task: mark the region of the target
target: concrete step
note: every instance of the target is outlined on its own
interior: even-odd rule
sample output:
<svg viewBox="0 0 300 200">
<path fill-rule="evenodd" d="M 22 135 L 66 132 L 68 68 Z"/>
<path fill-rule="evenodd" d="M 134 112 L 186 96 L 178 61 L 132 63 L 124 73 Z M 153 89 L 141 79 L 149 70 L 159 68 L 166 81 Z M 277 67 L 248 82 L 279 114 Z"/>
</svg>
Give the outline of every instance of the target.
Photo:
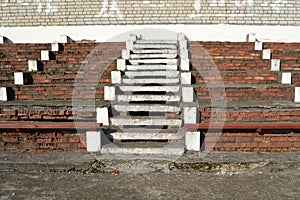
<svg viewBox="0 0 300 200">
<path fill-rule="evenodd" d="M 131 51 L 135 54 L 175 54 L 179 53 L 177 51 L 177 49 L 133 49 L 133 51 Z"/>
<path fill-rule="evenodd" d="M 159 70 L 172 71 L 176 71 L 178 70 L 178 66 L 176 65 L 127 65 L 126 68 L 127 70 L 132 71 L 144 71 L 157 70 L 155 71 Z"/>
<path fill-rule="evenodd" d="M 153 130 L 145 129 L 138 130 L 134 129 L 128 130 L 126 128 L 125 132 L 117 132 L 111 133 L 107 136 L 111 139 L 116 140 L 178 140 L 183 139 L 184 134 L 179 132 L 168 132 L 167 130 L 162 132 L 161 133 L 159 129 L 151 129 Z"/>
<path fill-rule="evenodd" d="M 162 101 L 179 102 L 181 100 L 181 96 L 171 95 L 117 95 L 117 100 L 121 102 L 138 101 Z"/>
<path fill-rule="evenodd" d="M 136 44 L 176 44 L 179 42 L 176 40 L 138 40 L 137 39 Z"/>
<path fill-rule="evenodd" d="M 174 78 L 179 76 L 179 72 L 177 71 L 126 71 L 124 76 L 123 77 L 131 78 L 140 77 L 161 77 Z"/>
<path fill-rule="evenodd" d="M 179 78 L 167 78 L 169 79 L 165 78 L 141 78 L 137 79 L 133 78 L 134 79 L 128 78 L 124 79 L 122 79 L 122 83 L 127 84 L 152 84 L 150 83 L 157 84 L 174 84 L 179 83 Z"/>
<path fill-rule="evenodd" d="M 184 153 L 185 149 L 183 144 L 174 143 L 166 144 L 161 144 L 158 148 L 154 143 L 150 143 L 142 145 L 142 144 L 137 145 L 128 143 L 130 144 L 125 145 L 121 145 L 119 146 L 112 144 L 104 145 L 101 150 L 102 155 L 103 154 L 122 154 L 141 155 L 145 156 L 146 155 L 166 155 L 164 156 L 173 155 L 180 156 Z"/>
<path fill-rule="evenodd" d="M 126 125 L 137 126 L 173 126 L 180 127 L 182 123 L 182 120 L 180 119 L 167 119 L 163 117 L 159 116 L 150 116 L 152 117 L 146 116 L 122 116 L 118 117 L 113 117 L 110 119 L 113 126 L 122 126 Z"/>
<path fill-rule="evenodd" d="M 175 93 L 179 92 L 180 88 L 179 86 L 118 86 L 119 89 L 124 92 L 135 92 L 139 91 L 156 92 L 171 92 Z"/>
<path fill-rule="evenodd" d="M 177 49 L 177 44 L 134 44 L 134 49 L 175 49 L 173 50 Z"/>
<path fill-rule="evenodd" d="M 146 64 L 160 64 L 177 65 L 178 63 L 178 59 L 139 59 L 133 60 L 135 59 L 130 59 L 129 62 L 130 63 L 133 65 Z"/>
<path fill-rule="evenodd" d="M 175 58 L 177 57 L 177 53 L 173 53 L 175 54 L 131 54 L 130 57 L 132 59 L 139 59 L 154 58 Z"/>
<path fill-rule="evenodd" d="M 135 111 L 143 111 L 160 112 L 168 112 L 179 113 L 181 110 L 180 106 L 166 105 L 161 105 L 157 104 L 153 105 L 148 105 L 142 104 L 144 105 L 138 104 L 128 104 L 124 105 L 113 105 L 113 108 L 118 111 L 120 112 Z"/>
</svg>

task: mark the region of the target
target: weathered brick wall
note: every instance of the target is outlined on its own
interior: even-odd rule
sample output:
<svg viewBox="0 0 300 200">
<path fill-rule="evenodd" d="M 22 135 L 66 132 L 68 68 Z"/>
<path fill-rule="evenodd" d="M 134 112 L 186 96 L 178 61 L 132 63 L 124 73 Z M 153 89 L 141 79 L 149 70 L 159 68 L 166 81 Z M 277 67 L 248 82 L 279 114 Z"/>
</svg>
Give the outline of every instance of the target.
<svg viewBox="0 0 300 200">
<path fill-rule="evenodd" d="M 98 25 L 127 24 L 224 24 L 257 25 L 289 25 L 296 26 L 300 24 L 300 2 L 296 0 L 164 0 L 160 1 L 154 0 L 141 1 L 109 0 L 92 0 L 87 1 L 71 0 L 22 0 L 18 1 L 0 0 L 0 6 L 1 10 L 0 15 L 0 26 L 5 27 L 38 26 Z"/>
<path fill-rule="evenodd" d="M 5 151 L 7 150 L 23 152 L 24 153 L 28 152 L 35 153 L 33 152 L 40 153 L 52 151 L 69 151 L 78 150 L 85 151 L 86 149 L 85 136 L 84 132 L 79 133 L 75 130 L 61 130 L 57 131 L 49 130 L 21 130 L 17 131 L 13 130 L 0 131 L 0 151 Z"/>
<path fill-rule="evenodd" d="M 287 132 L 277 133 L 269 131 L 260 134 L 255 131 L 243 131 L 239 130 L 233 131 L 228 131 L 224 130 L 223 133 L 217 133 L 211 132 L 205 134 L 205 140 L 203 137 L 203 148 L 208 149 L 212 149 L 215 151 L 263 151 L 267 152 L 286 151 L 299 151 L 300 147 L 300 133 L 291 131 Z"/>
</svg>

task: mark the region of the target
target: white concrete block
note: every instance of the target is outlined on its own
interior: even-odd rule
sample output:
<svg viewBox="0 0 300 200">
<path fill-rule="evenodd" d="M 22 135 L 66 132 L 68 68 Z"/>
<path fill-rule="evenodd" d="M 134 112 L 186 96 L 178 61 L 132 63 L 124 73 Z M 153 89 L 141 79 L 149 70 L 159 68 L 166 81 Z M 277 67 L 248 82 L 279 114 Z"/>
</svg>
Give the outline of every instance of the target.
<svg viewBox="0 0 300 200">
<path fill-rule="evenodd" d="M 104 89 L 104 100 L 108 101 L 112 101 L 116 100 L 115 87 L 113 86 L 105 86 Z"/>
<path fill-rule="evenodd" d="M 182 72 L 181 75 L 181 84 L 185 84 L 186 86 L 186 84 L 190 85 L 191 83 L 191 81 L 192 77 L 191 72 Z"/>
<path fill-rule="evenodd" d="M 117 62 L 117 69 L 121 71 L 125 71 L 126 69 L 126 60 L 124 59 L 118 59 Z"/>
<path fill-rule="evenodd" d="M 7 88 L 5 87 L 0 87 L 0 101 L 8 101 L 8 99 Z"/>
<path fill-rule="evenodd" d="M 266 49 L 262 51 L 262 59 L 271 59 L 271 50 L 270 49 Z"/>
<path fill-rule="evenodd" d="M 4 36 L 0 36 L 0 44 L 4 44 L 5 42 L 5 37 Z"/>
<path fill-rule="evenodd" d="M 49 61 L 50 60 L 50 56 L 48 55 L 50 55 L 48 50 L 41 50 L 41 60 L 44 61 Z"/>
<path fill-rule="evenodd" d="M 101 150 L 102 146 L 102 142 L 101 140 L 103 136 L 101 135 L 105 133 L 103 133 L 99 131 L 100 132 L 91 131 L 87 131 L 86 134 L 86 139 L 87 151 L 90 152 L 97 152 Z"/>
<path fill-rule="evenodd" d="M 280 59 L 271 59 L 270 65 L 271 71 L 280 71 Z"/>
<path fill-rule="evenodd" d="M 197 107 L 184 107 L 184 124 L 197 124 L 199 121 L 199 109 L 198 111 Z"/>
<path fill-rule="evenodd" d="M 263 42 L 256 40 L 254 46 L 254 50 L 262 50 L 263 48 Z"/>
<path fill-rule="evenodd" d="M 281 82 L 283 84 L 292 84 L 292 77 L 291 73 L 285 72 L 286 73 L 282 73 L 282 77 Z"/>
<path fill-rule="evenodd" d="M 15 85 L 24 85 L 24 76 L 23 72 L 14 72 L 14 81 Z"/>
<path fill-rule="evenodd" d="M 187 40 L 179 40 L 179 48 L 182 49 L 187 49 L 187 45 L 188 46 Z"/>
<path fill-rule="evenodd" d="M 107 126 L 111 125 L 109 123 L 109 117 L 108 108 L 106 107 L 102 107 L 104 108 L 98 108 L 96 109 L 97 117 L 97 123 L 102 124 L 103 126 Z"/>
<path fill-rule="evenodd" d="M 188 49 L 180 49 L 180 57 L 184 59 L 189 59 L 189 54 Z"/>
<path fill-rule="evenodd" d="M 251 33 L 247 35 L 247 42 L 255 42 L 256 40 L 256 34 L 255 33 Z"/>
<path fill-rule="evenodd" d="M 181 58 L 180 61 L 180 70 L 183 71 L 189 71 L 190 70 L 190 66 L 189 59 L 185 59 Z"/>
<path fill-rule="evenodd" d="M 201 149 L 201 133 L 199 132 L 186 132 L 185 141 L 186 150 L 191 151 L 200 151 Z"/>
<path fill-rule="evenodd" d="M 28 60 L 28 71 L 38 71 L 38 65 L 37 60 Z"/>
<path fill-rule="evenodd" d="M 294 99 L 295 103 L 300 103 L 300 87 L 295 87 L 295 94 L 293 95 L 295 95 Z"/>
<path fill-rule="evenodd" d="M 130 34 L 129 36 L 129 40 L 133 41 L 134 43 L 137 39 L 137 35 L 135 34 Z"/>
<path fill-rule="evenodd" d="M 122 58 L 125 59 L 130 59 L 130 51 L 126 49 L 127 50 L 122 50 Z"/>
<path fill-rule="evenodd" d="M 114 84 L 121 84 L 122 81 L 121 76 L 121 72 L 119 71 L 111 71 L 111 83 Z"/>
<path fill-rule="evenodd" d="M 185 34 L 181 32 L 182 33 L 178 33 L 177 35 L 177 39 L 178 41 L 182 40 L 186 40 L 186 38 Z"/>
<path fill-rule="evenodd" d="M 72 43 L 73 41 L 69 36 L 65 35 L 61 35 L 60 37 L 60 41 L 58 42 L 66 44 L 67 43 Z"/>
<path fill-rule="evenodd" d="M 134 42 L 131 40 L 127 40 L 126 43 L 126 49 L 130 51 L 132 51 L 134 48 Z"/>
<path fill-rule="evenodd" d="M 55 42 L 51 43 L 51 51 L 56 52 L 60 51 L 59 50 L 59 43 L 58 42 Z"/>
<path fill-rule="evenodd" d="M 182 101 L 185 102 L 194 102 L 194 96 L 195 98 L 193 87 L 182 87 Z"/>
</svg>

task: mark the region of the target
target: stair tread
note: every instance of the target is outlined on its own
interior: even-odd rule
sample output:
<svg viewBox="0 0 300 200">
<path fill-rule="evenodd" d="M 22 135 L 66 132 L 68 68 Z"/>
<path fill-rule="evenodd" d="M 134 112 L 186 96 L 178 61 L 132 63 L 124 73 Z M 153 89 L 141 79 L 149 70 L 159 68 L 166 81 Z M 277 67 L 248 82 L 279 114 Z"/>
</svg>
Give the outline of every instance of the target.
<svg viewBox="0 0 300 200">
<path fill-rule="evenodd" d="M 115 109 L 118 111 L 124 111 L 122 112 L 129 111 L 144 111 L 161 112 L 180 112 L 181 110 L 180 106 L 178 104 L 177 106 L 171 105 L 163 105 L 157 104 L 153 105 L 137 104 L 129 104 L 125 105 L 113 105 L 114 109 Z"/>
<path fill-rule="evenodd" d="M 137 40 L 136 43 L 139 44 L 176 44 L 179 42 L 176 40 Z"/>
<path fill-rule="evenodd" d="M 127 70 L 134 71 L 138 70 L 145 71 L 152 71 L 150 70 L 156 71 L 160 70 L 171 71 L 176 71 L 178 70 L 178 66 L 174 64 L 172 65 L 162 65 L 156 64 L 154 65 L 126 65 Z"/>
<path fill-rule="evenodd" d="M 138 94 L 134 95 L 116 95 L 118 101 L 151 101 L 180 101 L 181 97 L 182 96 L 176 95 L 168 95 L 170 94 L 164 95 L 141 95 Z"/>
</svg>

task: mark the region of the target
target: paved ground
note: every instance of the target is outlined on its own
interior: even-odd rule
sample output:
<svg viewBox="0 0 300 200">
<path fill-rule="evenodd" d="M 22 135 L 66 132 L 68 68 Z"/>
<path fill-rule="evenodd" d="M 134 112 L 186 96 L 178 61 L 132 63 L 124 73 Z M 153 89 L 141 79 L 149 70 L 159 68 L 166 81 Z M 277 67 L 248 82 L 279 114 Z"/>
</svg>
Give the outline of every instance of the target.
<svg viewBox="0 0 300 200">
<path fill-rule="evenodd" d="M 281 153 L 277 154 L 263 153 L 211 153 L 201 159 L 198 154 L 190 154 L 173 161 L 169 161 L 163 158 L 146 160 L 141 158 L 129 159 L 125 157 L 115 157 L 110 160 L 108 156 L 94 155 L 79 152 L 63 153 L 54 153 L 38 155 L 16 154 L 5 152 L 0 152 L 0 199 L 199 199 L 203 198 L 210 199 L 300 199 L 300 153 Z"/>
</svg>

